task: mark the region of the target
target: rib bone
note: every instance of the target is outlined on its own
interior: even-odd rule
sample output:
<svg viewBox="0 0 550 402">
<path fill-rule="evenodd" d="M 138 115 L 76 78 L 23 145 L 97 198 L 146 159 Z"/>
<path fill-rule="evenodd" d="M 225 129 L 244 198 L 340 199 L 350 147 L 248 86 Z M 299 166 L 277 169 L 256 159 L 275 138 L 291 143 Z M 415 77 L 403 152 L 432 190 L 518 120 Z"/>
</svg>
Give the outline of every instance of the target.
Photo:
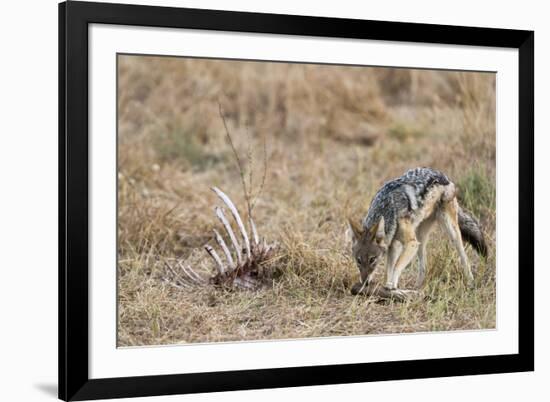
<svg viewBox="0 0 550 402">
<path fill-rule="evenodd" d="M 226 218 L 222 208 L 216 206 L 215 211 L 216 215 L 221 222 L 225 229 L 232 243 L 235 250 L 237 256 L 238 264 L 241 265 L 242 263 L 242 257 L 240 244 L 239 244 L 229 223 Z"/>
<path fill-rule="evenodd" d="M 214 260 L 218 269 L 221 275 L 225 272 L 225 268 L 219 256 L 215 250 L 210 246 L 209 245 L 205 245 L 205 249 L 208 253 Z"/>
<path fill-rule="evenodd" d="M 214 229 L 215 237 L 216 241 L 222 249 L 225 255 L 231 269 L 237 268 L 235 267 L 234 261 L 228 248 L 224 240 L 221 236 L 218 231 Z"/>
<path fill-rule="evenodd" d="M 248 258 L 250 258 L 251 254 L 249 238 L 244 226 L 241 218 L 235 206 L 228 196 L 216 187 L 212 187 L 212 189 L 218 196 L 227 206 L 231 212 L 238 226 L 245 244 L 246 253 Z"/>
<path fill-rule="evenodd" d="M 195 272 L 191 267 L 184 264 L 179 260 L 178 259 L 177 263 L 180 268 L 186 275 L 188 277 L 194 282 L 198 283 L 199 284 L 203 284 L 207 282 Z"/>
<path fill-rule="evenodd" d="M 162 281 L 165 283 L 178 289 L 181 289 L 186 290 L 191 288 L 191 286 L 182 282 L 176 283 L 165 278 L 162 278 Z"/>
<path fill-rule="evenodd" d="M 175 272 L 169 264 L 164 261 L 164 264 L 167 269 L 168 267 L 168 269 L 173 276 L 176 281 L 180 283 L 183 282 L 182 279 L 179 274 Z"/>
</svg>

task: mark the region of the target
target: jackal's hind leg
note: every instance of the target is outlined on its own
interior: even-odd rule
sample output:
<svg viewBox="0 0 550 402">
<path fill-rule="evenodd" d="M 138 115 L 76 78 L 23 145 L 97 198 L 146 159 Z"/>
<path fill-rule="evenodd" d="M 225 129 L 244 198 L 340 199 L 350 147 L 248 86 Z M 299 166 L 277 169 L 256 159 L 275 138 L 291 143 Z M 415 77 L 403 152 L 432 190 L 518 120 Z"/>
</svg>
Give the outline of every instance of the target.
<svg viewBox="0 0 550 402">
<path fill-rule="evenodd" d="M 434 225 L 436 218 L 435 220 L 435 214 L 429 218 L 422 223 L 417 230 L 417 237 L 420 244 L 418 251 L 418 274 L 416 283 L 415 287 L 420 288 L 423 286 L 425 278 L 426 272 L 426 247 L 429 240 L 429 237 Z"/>
<path fill-rule="evenodd" d="M 440 221 L 445 230 L 459 254 L 465 279 L 470 286 L 472 285 L 474 280 L 463 244 L 460 229 L 458 223 L 458 204 L 456 198 L 455 198 L 450 201 L 443 203 L 440 213 Z"/>
<path fill-rule="evenodd" d="M 415 286 L 416 288 L 420 288 L 423 286 L 425 278 L 426 272 L 426 242 L 421 242 L 419 247 L 417 256 L 418 258 L 418 274 Z"/>
</svg>

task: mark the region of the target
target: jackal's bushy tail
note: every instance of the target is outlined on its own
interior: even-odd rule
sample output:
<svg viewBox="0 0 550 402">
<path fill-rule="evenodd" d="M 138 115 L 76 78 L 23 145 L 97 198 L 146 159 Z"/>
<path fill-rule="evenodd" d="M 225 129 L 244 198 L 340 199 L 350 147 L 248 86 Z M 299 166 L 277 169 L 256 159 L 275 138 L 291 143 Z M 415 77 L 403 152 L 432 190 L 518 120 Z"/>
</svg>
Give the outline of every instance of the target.
<svg viewBox="0 0 550 402">
<path fill-rule="evenodd" d="M 459 206 L 458 213 L 458 222 L 460 229 L 463 241 L 470 243 L 481 256 L 486 257 L 487 255 L 487 245 L 486 243 L 478 221 L 461 208 Z"/>
</svg>

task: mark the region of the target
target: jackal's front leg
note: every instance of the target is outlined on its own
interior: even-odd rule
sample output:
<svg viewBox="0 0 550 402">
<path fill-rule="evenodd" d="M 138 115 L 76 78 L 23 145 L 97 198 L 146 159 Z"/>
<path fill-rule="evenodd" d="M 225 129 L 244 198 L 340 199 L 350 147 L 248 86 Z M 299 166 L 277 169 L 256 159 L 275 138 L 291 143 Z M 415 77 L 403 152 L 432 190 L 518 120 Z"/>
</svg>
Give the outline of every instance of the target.
<svg viewBox="0 0 550 402">
<path fill-rule="evenodd" d="M 393 268 L 389 267 L 387 271 L 386 288 L 391 289 L 397 289 L 399 278 L 404 268 L 408 266 L 417 253 L 419 245 L 417 240 L 415 231 L 410 221 L 405 219 L 399 221 L 399 238 L 403 244 L 403 248 Z"/>
<path fill-rule="evenodd" d="M 396 289 L 398 285 L 399 278 L 404 268 L 408 266 L 417 253 L 419 244 L 419 241 L 413 240 L 408 242 L 404 245 L 403 250 L 397 261 L 396 265 L 390 273 L 392 275 L 387 278 L 386 285 L 387 289 Z"/>
<path fill-rule="evenodd" d="M 386 264 L 386 282 L 389 283 L 390 279 L 394 277 L 395 269 L 396 264 L 399 258 L 403 251 L 403 244 L 399 240 L 395 240 L 391 242 L 388 250 Z"/>
</svg>

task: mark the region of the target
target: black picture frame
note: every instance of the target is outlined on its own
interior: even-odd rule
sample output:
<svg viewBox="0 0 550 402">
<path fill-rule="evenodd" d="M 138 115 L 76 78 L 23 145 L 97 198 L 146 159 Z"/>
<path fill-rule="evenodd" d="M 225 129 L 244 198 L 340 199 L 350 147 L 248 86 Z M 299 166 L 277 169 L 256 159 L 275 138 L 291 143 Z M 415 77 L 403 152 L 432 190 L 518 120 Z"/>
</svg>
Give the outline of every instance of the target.
<svg viewBox="0 0 550 402">
<path fill-rule="evenodd" d="M 159 395 L 375 381 L 528 371 L 534 370 L 534 103 L 534 32 L 517 30 L 328 18 L 131 5 L 71 1 L 59 4 L 59 371 L 59 399 L 78 400 Z M 88 211 L 88 27 L 91 23 L 229 31 L 364 39 L 513 48 L 519 50 L 519 178 L 519 313 L 518 354 L 335 365 L 220 372 L 96 379 L 89 379 L 88 320 Z"/>
</svg>

